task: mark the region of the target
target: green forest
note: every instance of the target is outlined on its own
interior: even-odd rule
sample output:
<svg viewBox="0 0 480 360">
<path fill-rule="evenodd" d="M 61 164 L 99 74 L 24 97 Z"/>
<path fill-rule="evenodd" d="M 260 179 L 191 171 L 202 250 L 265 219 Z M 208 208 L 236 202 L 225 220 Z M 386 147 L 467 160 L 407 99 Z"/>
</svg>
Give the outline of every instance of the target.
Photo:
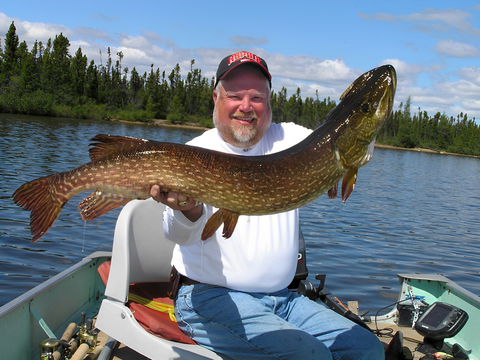
<svg viewBox="0 0 480 360">
<path fill-rule="evenodd" d="M 29 51 L 26 41 L 20 42 L 13 21 L 0 47 L 0 112 L 88 119 L 116 119 L 147 122 L 161 119 L 173 124 L 185 124 L 212 127 L 213 100 L 212 95 L 214 78 L 206 79 L 191 59 L 187 75 L 183 76 L 179 64 L 168 72 L 151 66 L 150 71 L 139 74 L 136 68 L 122 67 L 123 52 L 112 54 L 109 47 L 106 54 L 99 53 L 100 64 L 88 60 L 79 47 L 72 56 L 69 40 L 61 33 L 45 43 L 37 40 Z M 433 117 L 420 109 L 412 115 L 411 102 L 409 97 L 388 117 L 376 143 L 409 148 L 419 147 L 439 151 L 473 155 L 480 155 L 480 127 L 463 112 L 455 117 L 437 112 Z M 330 110 L 336 106 L 336 102 L 329 99 L 320 100 L 319 96 L 302 98 L 300 88 L 288 97 L 286 87 L 277 92 L 272 91 L 271 102 L 274 122 L 294 122 L 313 129 L 319 126 Z"/>
</svg>

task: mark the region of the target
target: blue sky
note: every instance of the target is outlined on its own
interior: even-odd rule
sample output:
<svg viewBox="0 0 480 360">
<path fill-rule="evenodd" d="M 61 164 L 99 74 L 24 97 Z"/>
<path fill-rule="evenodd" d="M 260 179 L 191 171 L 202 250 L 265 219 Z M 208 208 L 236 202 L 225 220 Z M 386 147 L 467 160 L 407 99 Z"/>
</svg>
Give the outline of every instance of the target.
<svg viewBox="0 0 480 360">
<path fill-rule="evenodd" d="M 20 40 L 26 40 L 30 50 L 34 40 L 45 42 L 61 32 L 71 41 L 70 54 L 74 54 L 79 46 L 89 59 L 100 65 L 100 50 L 105 63 L 108 46 L 116 59 L 116 52 L 123 51 L 122 67 L 135 68 L 141 73 L 150 69 L 150 64 L 169 73 L 178 62 L 184 76 L 188 72 L 192 58 L 204 76 L 213 77 L 218 63 L 223 57 L 239 50 L 253 51 L 267 61 L 273 76 L 273 87 L 276 92 L 285 86 L 289 97 L 300 87 L 302 97 L 314 96 L 317 90 L 321 99 L 329 97 L 334 101 L 358 75 L 381 64 L 390 63 L 396 67 L 398 76 L 396 106 L 411 96 L 413 112 L 426 111 L 432 116 L 439 111 L 453 117 L 462 112 L 480 123 L 480 2 L 467 0 L 457 1 L 353 1 L 348 0 L 326 1 L 274 1 L 264 0 L 235 2 L 223 1 L 89 1 L 3 1 L 0 7 L 0 37 L 2 41 L 10 25 L 14 20 Z"/>
</svg>

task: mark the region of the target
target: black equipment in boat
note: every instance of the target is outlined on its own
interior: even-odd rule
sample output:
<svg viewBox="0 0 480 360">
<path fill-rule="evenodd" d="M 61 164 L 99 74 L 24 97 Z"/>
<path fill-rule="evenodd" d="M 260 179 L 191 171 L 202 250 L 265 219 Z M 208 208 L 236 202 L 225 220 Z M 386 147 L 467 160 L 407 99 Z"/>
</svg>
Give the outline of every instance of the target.
<svg viewBox="0 0 480 360">
<path fill-rule="evenodd" d="M 426 347 L 430 346 L 437 350 L 442 349 L 445 338 L 449 338 L 454 336 L 461 330 L 468 320 L 468 314 L 463 310 L 451 304 L 440 302 L 435 302 L 422 314 L 415 324 L 415 329 L 420 335 L 424 336 L 424 344 Z"/>
<path fill-rule="evenodd" d="M 418 333 L 427 338 L 435 340 L 438 340 L 455 336 L 464 326 L 468 319 L 468 314 L 461 309 L 453 305 L 441 302 L 435 302 L 427 309 L 423 315 L 419 318 L 415 324 L 415 328 Z"/>
</svg>

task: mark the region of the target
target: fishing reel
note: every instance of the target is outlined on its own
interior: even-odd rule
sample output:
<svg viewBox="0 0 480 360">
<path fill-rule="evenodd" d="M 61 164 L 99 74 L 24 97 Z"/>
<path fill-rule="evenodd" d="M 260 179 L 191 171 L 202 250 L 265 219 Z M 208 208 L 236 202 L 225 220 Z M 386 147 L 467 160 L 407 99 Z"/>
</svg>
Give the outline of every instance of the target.
<svg viewBox="0 0 480 360">
<path fill-rule="evenodd" d="M 50 338 L 40 341 L 39 346 L 40 356 L 40 360 L 48 360 L 53 359 L 53 354 L 56 350 L 59 344 L 60 340 L 53 338 Z"/>
<path fill-rule="evenodd" d="M 86 343 L 89 347 L 89 352 L 93 351 L 95 348 L 97 340 L 98 331 L 92 329 L 92 319 L 88 319 L 86 323 L 85 329 L 81 328 L 78 335 L 80 343 L 81 344 Z"/>
</svg>

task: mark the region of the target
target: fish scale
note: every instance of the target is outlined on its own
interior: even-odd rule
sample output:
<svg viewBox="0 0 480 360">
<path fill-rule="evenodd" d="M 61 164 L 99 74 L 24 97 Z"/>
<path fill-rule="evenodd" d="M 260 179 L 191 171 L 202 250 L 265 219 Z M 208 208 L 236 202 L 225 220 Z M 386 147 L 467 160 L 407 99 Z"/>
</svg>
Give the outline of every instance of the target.
<svg viewBox="0 0 480 360">
<path fill-rule="evenodd" d="M 370 160 L 375 138 L 385 119 L 391 113 L 396 86 L 396 75 L 393 66 L 386 65 L 367 72 L 352 83 L 342 95 L 340 103 L 328 114 L 323 124 L 297 145 L 277 153 L 261 156 L 239 156 L 191 146 L 124 137 L 101 135 L 94 137 L 90 154 L 92 161 L 72 170 L 37 179 L 23 185 L 12 194 L 16 204 L 31 212 L 31 227 L 32 241 L 36 241 L 45 234 L 52 225 L 66 202 L 79 192 L 94 191 L 79 203 L 83 220 L 91 220 L 133 199 L 148 199 L 151 186 L 158 184 L 162 191 L 174 191 L 219 209 L 207 222 L 201 239 L 208 239 L 224 222 L 223 235 L 228 238 L 233 232 L 239 215 L 267 215 L 291 210 L 306 204 L 329 190 L 329 197 L 334 197 L 339 180 L 343 179 L 341 200 L 345 201 L 353 190 L 358 169 Z"/>
</svg>

